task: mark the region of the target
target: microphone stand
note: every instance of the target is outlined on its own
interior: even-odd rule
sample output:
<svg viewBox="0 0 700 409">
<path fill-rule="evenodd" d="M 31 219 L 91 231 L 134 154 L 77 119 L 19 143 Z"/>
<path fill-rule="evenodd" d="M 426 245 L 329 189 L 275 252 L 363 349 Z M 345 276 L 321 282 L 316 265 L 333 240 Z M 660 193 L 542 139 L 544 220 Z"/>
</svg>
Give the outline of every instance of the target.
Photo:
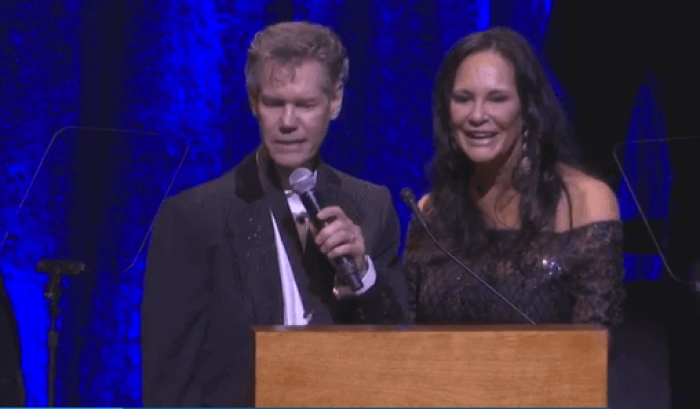
<svg viewBox="0 0 700 409">
<path fill-rule="evenodd" d="M 60 282 L 61 276 L 67 274 L 72 275 L 76 275 L 83 271 L 85 267 L 84 263 L 79 261 L 61 260 L 40 260 L 36 267 L 37 272 L 49 273 L 50 277 L 44 297 L 49 300 L 50 320 L 48 339 L 49 355 L 48 378 L 48 407 L 55 407 L 56 401 L 56 355 L 59 337 L 56 328 L 58 317 L 60 313 L 59 305 L 61 294 Z"/>
</svg>

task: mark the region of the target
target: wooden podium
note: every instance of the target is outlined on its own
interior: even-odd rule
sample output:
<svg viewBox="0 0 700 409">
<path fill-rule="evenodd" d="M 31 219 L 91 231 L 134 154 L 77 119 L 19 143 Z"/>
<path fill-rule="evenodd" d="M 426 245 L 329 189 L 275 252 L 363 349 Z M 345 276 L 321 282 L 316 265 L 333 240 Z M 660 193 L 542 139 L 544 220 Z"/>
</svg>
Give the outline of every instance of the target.
<svg viewBox="0 0 700 409">
<path fill-rule="evenodd" d="M 505 325 L 498 326 L 367 326 L 253 327 L 254 345 L 254 403 L 258 407 L 607 407 L 608 333 L 605 328 L 586 325 L 561 325 L 533 326 Z"/>
</svg>

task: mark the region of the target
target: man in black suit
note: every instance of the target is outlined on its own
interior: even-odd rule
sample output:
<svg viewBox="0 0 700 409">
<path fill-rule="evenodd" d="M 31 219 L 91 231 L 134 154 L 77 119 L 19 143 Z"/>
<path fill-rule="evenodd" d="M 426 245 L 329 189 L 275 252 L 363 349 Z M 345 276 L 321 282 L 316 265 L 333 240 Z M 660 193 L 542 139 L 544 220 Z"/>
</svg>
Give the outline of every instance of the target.
<svg viewBox="0 0 700 409">
<path fill-rule="evenodd" d="M 143 388 L 144 406 L 252 406 L 252 351 L 250 325 L 291 325 L 361 323 L 398 323 L 406 321 L 406 285 L 401 274 L 397 252 L 401 232 L 389 190 L 336 171 L 322 161 L 318 154 L 329 124 L 340 112 L 348 65 L 344 47 L 334 33 L 325 27 L 304 23 L 280 23 L 258 33 L 251 44 L 246 65 L 246 79 L 251 108 L 258 121 L 262 143 L 258 149 L 222 177 L 186 191 L 166 202 L 155 228 L 148 256 L 142 307 Z M 297 167 L 307 167 L 315 171 L 317 193 L 329 203 L 317 216 L 330 223 L 319 231 L 310 226 L 297 195 L 290 191 L 288 176 Z M 350 255 L 359 268 L 363 287 L 355 293 L 337 277 L 329 259 Z"/>
<path fill-rule="evenodd" d="M 2 271 L 0 271 L 0 407 L 13 407 L 24 406 L 25 395 L 23 385 L 21 373 L 20 344 L 19 334 L 15 317 L 2 277 Z"/>
</svg>

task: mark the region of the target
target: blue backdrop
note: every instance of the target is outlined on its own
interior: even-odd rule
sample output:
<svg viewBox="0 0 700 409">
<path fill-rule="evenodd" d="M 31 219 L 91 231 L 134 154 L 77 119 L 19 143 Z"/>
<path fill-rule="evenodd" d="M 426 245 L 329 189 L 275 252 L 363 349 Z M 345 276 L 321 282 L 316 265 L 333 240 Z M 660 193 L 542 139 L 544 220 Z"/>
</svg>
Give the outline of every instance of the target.
<svg viewBox="0 0 700 409">
<path fill-rule="evenodd" d="M 611 159 L 611 145 L 619 140 L 669 136 L 669 105 L 677 100 L 659 89 L 673 85 L 673 73 L 647 59 L 644 49 L 619 48 L 624 40 L 636 45 L 621 11 L 601 2 L 570 2 L 569 8 L 549 0 L 380 0 L 125 0 L 119 1 L 81 0 L 24 1 L 4 0 L 0 6 L 0 156 L 3 165 L 0 171 L 0 229 L 4 233 L 53 134 L 63 126 L 73 125 L 153 131 L 161 135 L 129 133 L 120 142 L 106 132 L 63 133 L 67 146 L 59 158 L 46 163 L 49 176 L 37 179 L 32 207 L 23 212 L 24 230 L 11 235 L 1 251 L 2 271 L 19 319 L 29 406 L 47 404 L 46 386 L 48 309 L 42 293 L 47 278 L 32 271 L 37 260 L 49 254 L 79 254 L 96 265 L 98 259 L 117 260 L 117 266 L 65 279 L 60 332 L 58 404 L 74 406 L 140 406 L 139 308 L 145 253 L 130 263 L 150 223 L 149 212 L 157 206 L 189 137 L 194 143 L 171 194 L 216 176 L 236 163 L 258 145 L 257 126 L 248 108 L 243 72 L 246 47 L 255 32 L 267 24 L 285 20 L 308 20 L 332 26 L 345 42 L 350 58 L 350 76 L 342 114 L 332 125 L 323 153 L 327 161 L 343 171 L 390 187 L 405 229 L 409 211 L 399 202 L 399 189 L 409 185 L 419 194 L 429 189 L 424 170 L 431 156 L 431 89 L 442 55 L 453 42 L 468 33 L 494 25 L 509 25 L 527 36 L 542 58 L 576 126 L 580 140 L 605 177 L 616 186 L 617 174 Z M 661 225 L 667 224 L 670 163 L 664 149 L 637 161 L 634 150 L 628 150 L 626 166 L 638 185 L 653 181 L 644 193 Z M 662 271 L 658 257 L 646 250 L 636 253 L 632 245 L 625 256 L 629 279 L 657 279 Z M 620 190 L 622 217 L 631 222 L 639 217 L 628 194 Z M 685 117 L 674 121 L 673 136 L 698 131 L 695 122 Z M 584 6 L 599 11 L 604 20 L 575 24 Z M 112 226 L 97 239 L 83 231 L 101 222 Z M 614 63 L 598 61 L 595 52 Z M 649 5 L 647 18 L 657 12 Z M 97 161 L 94 149 L 102 151 Z"/>
</svg>

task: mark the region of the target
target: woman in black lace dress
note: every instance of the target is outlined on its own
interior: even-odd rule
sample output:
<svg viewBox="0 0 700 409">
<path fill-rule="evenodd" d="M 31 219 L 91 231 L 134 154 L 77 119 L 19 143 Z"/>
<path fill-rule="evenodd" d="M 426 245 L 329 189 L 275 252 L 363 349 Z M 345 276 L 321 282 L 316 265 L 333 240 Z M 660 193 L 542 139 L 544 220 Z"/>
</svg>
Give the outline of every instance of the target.
<svg viewBox="0 0 700 409">
<path fill-rule="evenodd" d="M 434 95 L 434 126 L 436 155 L 432 164 L 433 189 L 418 202 L 429 226 L 443 244 L 477 274 L 537 323 L 599 323 L 611 327 L 621 322 L 623 301 L 622 232 L 615 195 L 606 184 L 582 171 L 573 159 L 572 143 L 565 115 L 536 56 L 523 38 L 509 29 L 496 28 L 466 36 L 455 44 L 448 53 L 438 73 Z M 420 224 L 412 220 L 409 230 L 405 256 L 405 272 L 409 282 L 411 315 L 414 323 L 525 323 L 529 322 L 450 259 L 430 240 Z"/>
</svg>

